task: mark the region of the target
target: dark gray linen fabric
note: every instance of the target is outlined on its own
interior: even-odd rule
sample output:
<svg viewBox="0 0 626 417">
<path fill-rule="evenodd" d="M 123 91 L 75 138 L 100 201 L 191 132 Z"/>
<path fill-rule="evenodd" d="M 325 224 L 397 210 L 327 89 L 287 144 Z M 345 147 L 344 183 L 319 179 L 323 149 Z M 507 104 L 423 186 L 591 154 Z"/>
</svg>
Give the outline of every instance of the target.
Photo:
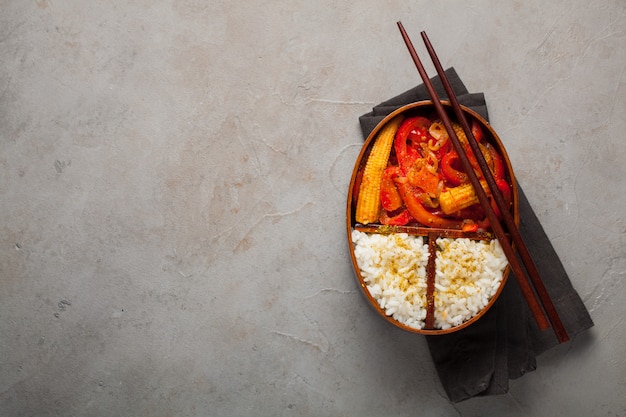
<svg viewBox="0 0 626 417">
<path fill-rule="evenodd" d="M 516 379 L 536 369 L 536 356 L 558 345 L 558 341 L 551 329 L 544 331 L 539 330 L 522 296 L 515 278 L 511 273 L 500 297 L 491 309 L 476 323 L 452 334 L 427 337 L 428 346 L 442 385 L 451 401 L 458 402 L 477 396 L 502 394 L 508 392 L 510 379 Z M 577 292 L 572 286 L 569 278 L 560 260 L 518 182 L 520 222 L 520 232 L 532 256 L 571 340 L 578 334 L 593 326 L 592 319 Z M 424 86 L 420 85 L 374 107 L 371 112 L 358 117 L 364 140 L 384 117 L 401 106 L 414 102 L 430 99 Z M 446 74 L 460 103 L 472 109 L 488 120 L 487 106 L 483 93 L 469 93 L 454 68 L 449 68 Z M 447 98 L 439 77 L 432 77 L 432 81 L 441 99 Z"/>
</svg>

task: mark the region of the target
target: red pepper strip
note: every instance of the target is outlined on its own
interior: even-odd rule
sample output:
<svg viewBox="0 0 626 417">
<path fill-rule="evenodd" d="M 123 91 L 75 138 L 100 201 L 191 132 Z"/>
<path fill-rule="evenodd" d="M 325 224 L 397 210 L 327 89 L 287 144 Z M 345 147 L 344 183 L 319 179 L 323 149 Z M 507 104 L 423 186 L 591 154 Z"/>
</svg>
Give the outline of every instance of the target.
<svg viewBox="0 0 626 417">
<path fill-rule="evenodd" d="M 404 209 L 401 213 L 390 217 L 386 210 L 382 210 L 380 217 L 380 223 L 384 225 L 388 225 L 401 226 L 408 224 L 412 219 L 412 218 L 408 210 Z"/>
<path fill-rule="evenodd" d="M 380 195 L 381 199 L 381 204 L 384 209 L 388 211 L 394 211 L 401 207 L 403 203 L 402 199 L 392 178 L 399 176 L 400 170 L 398 166 L 388 166 L 383 172 L 381 183 Z"/>
<path fill-rule="evenodd" d="M 502 194 L 503 198 L 504 198 L 505 202 L 510 203 L 511 201 L 511 189 L 509 183 L 504 179 L 497 179 L 496 181 L 496 185 Z"/>
<path fill-rule="evenodd" d="M 493 163 L 493 176 L 496 181 L 505 178 L 505 169 L 503 159 L 495 148 L 495 147 L 489 144 L 487 147 L 492 157 Z"/>
<path fill-rule="evenodd" d="M 394 144 L 395 150 L 399 165 L 405 175 L 407 171 L 420 156 L 419 149 L 419 141 L 427 141 L 430 136 L 428 133 L 428 127 L 431 123 L 427 118 L 418 116 L 405 119 L 401 124 L 396 133 Z"/>
<path fill-rule="evenodd" d="M 477 232 L 479 228 L 478 224 L 472 220 L 467 220 L 463 221 L 462 227 L 462 231 L 467 232 Z"/>
<path fill-rule="evenodd" d="M 471 131 L 473 135 L 476 140 L 479 144 L 482 140 L 484 135 L 483 134 L 482 129 L 480 125 L 476 120 L 472 120 Z"/>
<path fill-rule="evenodd" d="M 507 181 L 503 179 L 496 179 L 496 185 L 500 191 L 504 200 L 507 205 L 510 205 L 511 199 L 511 189 Z M 497 204 L 496 203 L 494 198 L 492 197 L 490 200 L 492 208 L 497 217 L 501 219 L 501 213 Z"/>
<path fill-rule="evenodd" d="M 397 185 L 407 210 L 416 221 L 426 226 L 445 228 L 456 229 L 461 228 L 461 221 L 448 219 L 440 217 L 430 212 L 424 208 L 420 202 L 414 189 L 405 177 L 399 177 L 394 180 Z"/>
<path fill-rule="evenodd" d="M 508 182 L 504 179 L 497 179 L 496 181 L 496 185 L 500 191 L 504 200 L 508 207 L 511 203 L 512 197 L 512 191 L 510 186 Z"/>
<path fill-rule="evenodd" d="M 407 119 L 403 125 L 398 130 L 404 126 L 407 132 L 406 138 L 416 144 L 420 142 L 428 142 L 428 140 L 433 138 L 428 132 L 431 122 L 428 118 L 420 116 L 416 116 Z"/>
<path fill-rule="evenodd" d="M 454 164 L 456 164 L 459 159 L 458 155 L 455 151 L 451 151 L 444 155 L 441 161 L 441 171 L 446 181 L 455 186 L 458 186 L 467 182 L 468 178 L 467 174 L 454 168 Z"/>
</svg>

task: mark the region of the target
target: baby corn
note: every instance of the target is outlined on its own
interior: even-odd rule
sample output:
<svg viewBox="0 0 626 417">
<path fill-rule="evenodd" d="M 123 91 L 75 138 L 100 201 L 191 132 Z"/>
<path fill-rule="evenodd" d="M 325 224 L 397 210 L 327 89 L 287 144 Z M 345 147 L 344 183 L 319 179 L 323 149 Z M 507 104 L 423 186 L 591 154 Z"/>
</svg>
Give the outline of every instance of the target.
<svg viewBox="0 0 626 417">
<path fill-rule="evenodd" d="M 383 172 L 387 165 L 396 132 L 403 118 L 402 116 L 396 116 L 387 123 L 379 132 L 376 138 L 364 169 L 358 196 L 355 218 L 358 223 L 367 224 L 378 221 L 379 217 L 381 201 L 380 194 L 381 181 Z"/>
<path fill-rule="evenodd" d="M 478 203 L 479 201 L 471 183 L 467 183 L 456 187 L 450 188 L 440 194 L 439 199 L 439 203 L 442 210 L 445 214 L 450 215 L 455 213 L 462 209 Z M 488 192 L 488 187 L 485 181 L 481 181 L 481 185 L 484 190 Z"/>
<path fill-rule="evenodd" d="M 453 122 L 452 124 L 451 122 L 454 131 L 460 143 L 464 145 L 468 144 L 468 140 L 466 135 L 461 125 L 457 123 Z"/>
</svg>

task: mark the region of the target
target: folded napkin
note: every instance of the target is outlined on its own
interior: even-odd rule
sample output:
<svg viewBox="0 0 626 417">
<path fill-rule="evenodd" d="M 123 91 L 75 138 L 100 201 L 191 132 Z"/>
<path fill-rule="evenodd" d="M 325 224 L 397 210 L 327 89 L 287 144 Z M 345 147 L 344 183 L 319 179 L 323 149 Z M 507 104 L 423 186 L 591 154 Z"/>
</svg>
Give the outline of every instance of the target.
<svg viewBox="0 0 626 417">
<path fill-rule="evenodd" d="M 559 344 L 553 330 L 540 331 L 521 293 L 515 278 L 511 273 L 499 298 L 489 311 L 477 322 L 461 330 L 447 335 L 427 336 L 429 349 L 442 384 L 450 400 L 456 403 L 477 396 L 502 394 L 508 392 L 509 381 L 536 369 L 536 356 Z M 567 273 L 518 183 L 520 223 L 519 231 L 525 242 L 571 340 L 579 333 L 593 326 L 591 318 L 578 294 L 572 286 Z M 359 118 L 364 139 L 384 117 L 399 107 L 413 102 L 430 99 L 424 85 L 420 85 L 374 107 L 372 111 Z M 487 106 L 482 93 L 470 94 L 454 69 L 449 68 L 446 74 L 460 103 L 474 110 L 488 120 Z M 447 96 L 438 76 L 430 79 L 442 100 Z"/>
</svg>

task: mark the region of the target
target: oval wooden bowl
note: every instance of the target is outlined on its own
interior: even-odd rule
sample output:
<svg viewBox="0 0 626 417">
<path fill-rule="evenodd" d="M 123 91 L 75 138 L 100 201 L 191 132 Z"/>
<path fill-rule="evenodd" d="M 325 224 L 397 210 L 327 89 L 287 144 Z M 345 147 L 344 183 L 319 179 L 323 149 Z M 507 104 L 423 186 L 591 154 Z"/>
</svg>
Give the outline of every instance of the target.
<svg viewBox="0 0 626 417">
<path fill-rule="evenodd" d="M 384 320 L 397 327 L 409 332 L 426 335 L 440 335 L 452 333 L 471 325 L 481 318 L 491 307 L 500 295 L 510 272 L 509 265 L 503 273 L 503 278 L 497 291 L 484 308 L 470 319 L 457 326 L 446 329 L 419 329 L 408 326 L 387 315 L 379 305 L 376 299 L 371 295 L 361 274 L 354 252 L 354 245 L 351 238 L 351 234 L 356 224 L 355 217 L 355 211 L 356 201 L 353 201 L 354 189 L 358 174 L 363 168 L 378 132 L 394 117 L 402 113 L 406 117 L 420 115 L 430 117 L 436 114 L 435 109 L 431 101 L 421 101 L 401 107 L 384 118 L 369 135 L 365 142 L 355 163 L 349 187 L 346 211 L 346 219 L 347 235 L 353 269 L 362 292 L 370 305 Z M 512 204 L 511 208 L 515 224 L 519 226 L 518 193 L 514 173 L 507 153 L 498 135 L 488 122 L 477 113 L 469 108 L 461 106 L 469 122 L 475 120 L 479 122 L 483 130 L 485 140 L 492 144 L 498 150 L 504 161 L 506 173 L 512 192 Z M 448 101 L 441 101 L 452 121 L 457 120 Z M 454 235 L 462 237 L 476 238 L 476 234 L 455 231 Z"/>
</svg>

